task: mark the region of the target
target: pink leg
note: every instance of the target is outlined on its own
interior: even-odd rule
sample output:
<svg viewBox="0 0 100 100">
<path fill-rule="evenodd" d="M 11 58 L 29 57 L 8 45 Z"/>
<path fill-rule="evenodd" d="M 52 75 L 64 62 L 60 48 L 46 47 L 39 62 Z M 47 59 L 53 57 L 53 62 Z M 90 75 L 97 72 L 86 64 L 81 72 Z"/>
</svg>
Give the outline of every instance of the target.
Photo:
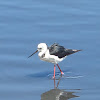
<svg viewBox="0 0 100 100">
<path fill-rule="evenodd" d="M 56 85 L 55 78 L 54 79 L 54 89 L 56 89 Z"/>
<path fill-rule="evenodd" d="M 54 64 L 54 74 L 53 78 L 55 78 L 55 70 L 56 66 Z"/>
<path fill-rule="evenodd" d="M 58 64 L 57 65 L 62 75 L 63 74 L 64 74 L 60 68 Z"/>
</svg>

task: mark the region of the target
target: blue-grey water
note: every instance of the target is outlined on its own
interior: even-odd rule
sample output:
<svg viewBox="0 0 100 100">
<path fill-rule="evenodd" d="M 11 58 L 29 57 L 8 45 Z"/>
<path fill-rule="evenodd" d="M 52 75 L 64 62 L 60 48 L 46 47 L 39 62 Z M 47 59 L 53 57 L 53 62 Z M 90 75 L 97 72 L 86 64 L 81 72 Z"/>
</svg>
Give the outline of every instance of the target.
<svg viewBox="0 0 100 100">
<path fill-rule="evenodd" d="M 0 0 L 0 100 L 70 100 L 68 99 L 75 100 L 100 100 L 100 0 L 42 0 Z M 42 42 L 46 42 L 49 46 L 55 42 L 68 48 L 75 49 L 82 49 L 83 51 L 77 53 L 69 56 L 63 62 L 59 63 L 59 65 L 65 74 L 61 78 L 58 68 L 56 68 L 56 80 L 52 80 L 53 72 L 53 64 L 41 61 L 39 59 L 37 54 L 28 59 L 28 56 L 33 53 L 37 49 L 37 45 Z"/>
</svg>

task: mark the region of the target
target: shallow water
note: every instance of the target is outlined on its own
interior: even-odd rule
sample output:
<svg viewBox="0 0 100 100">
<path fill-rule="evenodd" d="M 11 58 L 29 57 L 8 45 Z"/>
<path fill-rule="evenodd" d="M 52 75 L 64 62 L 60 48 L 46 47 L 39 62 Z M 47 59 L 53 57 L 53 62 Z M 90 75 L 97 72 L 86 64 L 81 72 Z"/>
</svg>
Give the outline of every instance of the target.
<svg viewBox="0 0 100 100">
<path fill-rule="evenodd" d="M 46 0 L 37 0 L 39 1 L 31 0 L 5 0 L 1 0 L 0 7 L 0 47 L 0 100 L 66 100 L 70 99 L 75 100 L 100 100 L 100 78 L 99 80 L 100 72 L 100 27 L 100 5 L 99 7 L 100 1 L 98 0 L 93 1 L 87 0 L 81 1 L 79 0 L 75 1 L 69 0 L 71 1 L 61 0 L 63 1 L 50 0 L 52 1 Z M 29 59 L 27 57 L 36 50 L 37 46 L 39 42 L 45 42 L 49 46 L 55 42 L 68 48 L 77 49 L 82 49 L 83 51 L 77 53 L 70 56 L 63 61 L 59 65 L 65 74 L 61 78 L 58 68 L 56 68 L 56 80 L 52 80 L 53 72 L 53 64 L 45 62 L 39 60 L 37 54 L 33 56 Z"/>
</svg>

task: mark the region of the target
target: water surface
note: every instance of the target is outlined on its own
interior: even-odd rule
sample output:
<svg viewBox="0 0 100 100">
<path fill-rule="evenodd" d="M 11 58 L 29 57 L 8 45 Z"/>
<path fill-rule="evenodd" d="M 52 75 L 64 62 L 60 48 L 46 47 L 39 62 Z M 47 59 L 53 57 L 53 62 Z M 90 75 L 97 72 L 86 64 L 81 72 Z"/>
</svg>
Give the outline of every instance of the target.
<svg viewBox="0 0 100 100">
<path fill-rule="evenodd" d="M 89 0 L 80 1 L 80 0 L 75 1 L 71 0 L 69 1 L 64 0 L 60 1 L 54 0 L 37 0 L 39 1 L 31 0 L 5 0 L 1 0 L 0 7 L 0 99 L 3 100 L 61 100 L 66 100 L 70 99 L 75 100 L 100 100 L 100 78 L 99 80 L 100 72 L 100 51 L 100 12 L 100 1 L 98 0 L 93 1 Z M 68 48 L 77 49 L 82 49 L 83 51 L 77 53 L 70 56 L 63 61 L 59 65 L 65 74 L 61 78 L 58 68 L 56 68 L 56 80 L 52 80 L 53 72 L 53 64 L 45 62 L 39 60 L 37 54 L 33 56 L 29 59 L 27 57 L 36 50 L 37 46 L 39 42 L 45 42 L 49 46 L 55 42 Z"/>
</svg>

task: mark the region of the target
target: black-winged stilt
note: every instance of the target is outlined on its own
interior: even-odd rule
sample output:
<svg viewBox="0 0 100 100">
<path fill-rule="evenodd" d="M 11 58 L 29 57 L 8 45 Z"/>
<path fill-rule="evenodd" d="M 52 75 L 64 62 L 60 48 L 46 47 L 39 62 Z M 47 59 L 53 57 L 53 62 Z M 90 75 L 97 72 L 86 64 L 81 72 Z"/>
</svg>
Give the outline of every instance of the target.
<svg viewBox="0 0 100 100">
<path fill-rule="evenodd" d="M 37 49 L 34 53 L 29 56 L 28 58 L 32 56 L 34 54 L 38 52 L 39 52 L 38 57 L 39 55 L 40 60 L 47 61 L 45 62 L 50 62 L 54 64 L 54 74 L 53 78 L 55 78 L 55 65 L 57 65 L 62 75 L 63 74 L 64 74 L 60 68 L 58 64 L 60 62 L 65 59 L 68 55 L 75 53 L 79 51 L 81 51 L 81 50 L 67 49 L 66 49 L 62 46 L 58 45 L 60 44 L 55 43 L 49 47 L 45 44 L 47 43 L 40 43 L 39 45 L 38 43 Z"/>
</svg>

